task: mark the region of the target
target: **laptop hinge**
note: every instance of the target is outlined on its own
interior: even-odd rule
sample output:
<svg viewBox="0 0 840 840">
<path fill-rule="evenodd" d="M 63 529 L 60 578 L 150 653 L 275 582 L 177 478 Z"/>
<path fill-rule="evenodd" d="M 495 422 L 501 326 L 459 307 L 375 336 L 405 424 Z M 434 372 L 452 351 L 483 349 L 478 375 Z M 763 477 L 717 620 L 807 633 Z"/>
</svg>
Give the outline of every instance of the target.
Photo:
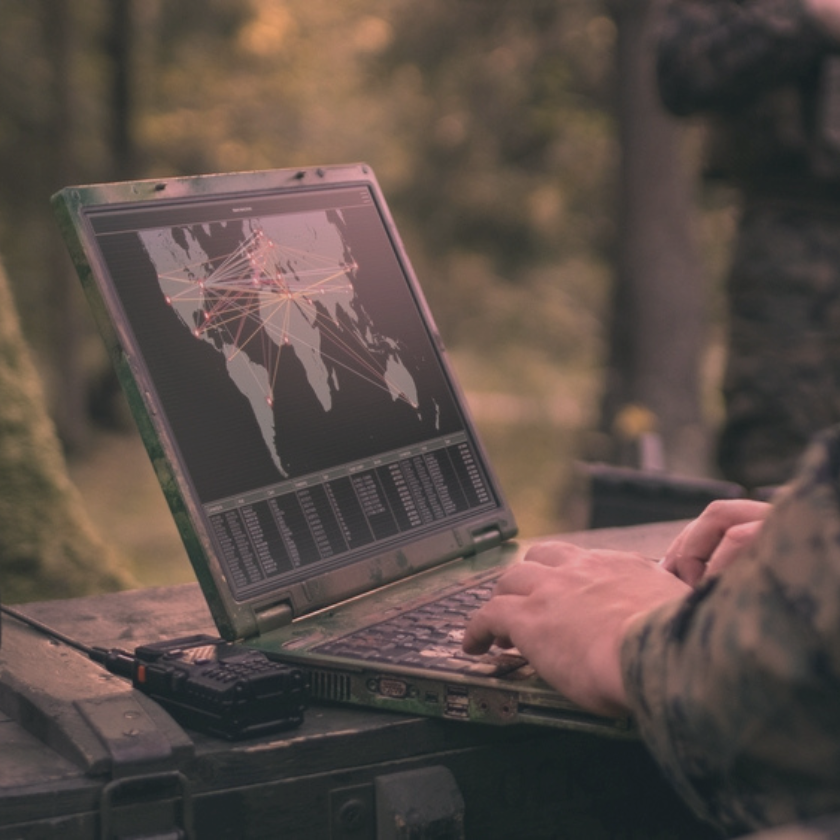
<svg viewBox="0 0 840 840">
<path fill-rule="evenodd" d="M 282 601 L 282 602 L 270 604 L 255 611 L 258 635 L 260 635 L 291 623 L 294 617 L 292 607 L 288 601 Z"/>
<path fill-rule="evenodd" d="M 472 547 L 473 553 L 478 553 L 497 546 L 502 543 L 502 537 L 500 529 L 495 526 L 491 526 L 472 533 Z"/>
</svg>

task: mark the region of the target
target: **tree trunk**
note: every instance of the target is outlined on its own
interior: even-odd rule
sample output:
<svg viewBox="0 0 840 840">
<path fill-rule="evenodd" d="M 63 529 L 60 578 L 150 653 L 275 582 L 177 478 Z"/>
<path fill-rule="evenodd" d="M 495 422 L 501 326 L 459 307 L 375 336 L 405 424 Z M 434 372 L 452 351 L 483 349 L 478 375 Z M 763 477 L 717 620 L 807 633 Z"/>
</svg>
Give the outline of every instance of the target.
<svg viewBox="0 0 840 840">
<path fill-rule="evenodd" d="M 132 125 L 134 108 L 133 85 L 133 0 L 110 0 L 109 30 L 107 34 L 107 51 L 111 64 L 111 80 L 110 101 L 111 135 L 110 142 L 113 160 L 113 179 L 126 180 L 136 177 L 136 154 Z"/>
<path fill-rule="evenodd" d="M 54 426 L 47 413 L 43 388 L 22 335 L 7 278 L 0 265 L 0 597 L 7 602 L 75 596 L 124 588 L 132 584 L 115 554 L 101 540 L 87 517 L 77 490 L 69 478 Z"/>
<path fill-rule="evenodd" d="M 81 341 L 82 325 L 80 289 L 60 237 L 56 235 L 47 239 L 50 252 L 50 296 L 44 312 L 51 325 L 51 366 L 55 379 L 49 390 L 53 395 L 52 410 L 61 440 L 69 451 L 83 449 L 87 443 L 90 431 L 87 402 L 87 383 L 81 359 Z M 41 15 L 44 39 L 51 62 L 51 91 L 47 129 L 53 140 L 50 146 L 52 152 L 44 163 L 51 191 L 68 185 L 75 170 L 75 111 L 72 84 L 72 58 L 75 35 L 74 18 L 70 0 L 42 0 Z"/>
<path fill-rule="evenodd" d="M 622 159 L 620 168 L 616 270 L 608 338 L 607 381 L 602 406 L 602 428 L 620 437 L 641 431 L 631 423 L 619 431 L 631 405 L 643 409 L 633 416 L 650 417 L 663 442 L 666 467 L 676 472 L 701 475 L 708 470 L 708 441 L 702 415 L 700 370 L 706 312 L 700 267 L 690 233 L 692 199 L 688 171 L 681 157 L 681 129 L 659 104 L 655 81 L 651 32 L 656 0 L 611 0 L 610 9 L 618 29 L 616 68 L 616 111 Z"/>
</svg>

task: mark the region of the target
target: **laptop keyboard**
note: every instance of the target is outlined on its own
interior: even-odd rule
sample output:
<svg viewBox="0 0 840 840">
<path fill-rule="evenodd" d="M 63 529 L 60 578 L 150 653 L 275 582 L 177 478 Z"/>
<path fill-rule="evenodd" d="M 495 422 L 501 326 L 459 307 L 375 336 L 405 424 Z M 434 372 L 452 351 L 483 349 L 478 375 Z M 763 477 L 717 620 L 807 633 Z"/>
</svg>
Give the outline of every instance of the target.
<svg viewBox="0 0 840 840">
<path fill-rule="evenodd" d="M 488 676 L 503 676 L 526 664 L 526 660 L 515 651 L 506 651 L 495 646 L 483 656 L 466 655 L 461 648 L 466 624 L 471 614 L 490 597 L 495 581 L 490 580 L 445 596 L 316 647 L 317 652 L 342 657 L 445 671 Z"/>
</svg>

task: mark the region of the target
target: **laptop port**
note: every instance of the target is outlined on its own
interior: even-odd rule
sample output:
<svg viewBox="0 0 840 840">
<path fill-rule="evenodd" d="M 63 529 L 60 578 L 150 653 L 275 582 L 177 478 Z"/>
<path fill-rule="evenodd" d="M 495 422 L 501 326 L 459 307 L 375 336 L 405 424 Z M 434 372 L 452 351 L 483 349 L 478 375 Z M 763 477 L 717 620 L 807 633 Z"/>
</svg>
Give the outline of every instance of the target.
<svg viewBox="0 0 840 840">
<path fill-rule="evenodd" d="M 378 679 L 377 691 L 380 695 L 396 699 L 402 699 L 409 695 L 409 687 L 406 682 L 393 678 L 383 678 Z"/>
<path fill-rule="evenodd" d="M 444 712 L 444 716 L 462 719 L 469 719 L 469 696 L 468 689 L 459 687 L 450 687 L 447 688 Z"/>
</svg>

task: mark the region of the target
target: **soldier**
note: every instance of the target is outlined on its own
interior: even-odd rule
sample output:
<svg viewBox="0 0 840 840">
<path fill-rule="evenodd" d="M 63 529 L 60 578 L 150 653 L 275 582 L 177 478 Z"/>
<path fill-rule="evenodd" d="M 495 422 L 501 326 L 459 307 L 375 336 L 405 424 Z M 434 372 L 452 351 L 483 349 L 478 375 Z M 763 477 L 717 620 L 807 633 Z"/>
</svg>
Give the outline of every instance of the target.
<svg viewBox="0 0 840 840">
<path fill-rule="evenodd" d="M 816 438 L 792 483 L 780 491 L 772 506 L 747 500 L 715 502 L 675 540 L 660 564 L 626 552 L 587 551 L 558 541 L 539 544 L 499 580 L 494 596 L 470 621 L 464 643 L 465 651 L 481 654 L 492 642 L 517 647 L 547 681 L 583 707 L 602 714 L 632 713 L 643 738 L 677 790 L 699 815 L 730 832 L 750 831 L 834 813 L 840 815 L 840 426 Z M 839 835 L 815 833 L 810 839 Z"/>
<path fill-rule="evenodd" d="M 724 387 L 725 421 L 719 438 L 718 462 L 725 477 L 750 487 L 779 484 L 789 478 L 796 460 L 813 433 L 840 420 L 840 54 L 840 3 L 836 0 L 663 0 L 663 16 L 658 34 L 657 75 L 662 101 L 676 115 L 701 114 L 708 126 L 706 176 L 732 185 L 740 194 L 741 211 L 727 285 L 729 343 Z"/>
</svg>

